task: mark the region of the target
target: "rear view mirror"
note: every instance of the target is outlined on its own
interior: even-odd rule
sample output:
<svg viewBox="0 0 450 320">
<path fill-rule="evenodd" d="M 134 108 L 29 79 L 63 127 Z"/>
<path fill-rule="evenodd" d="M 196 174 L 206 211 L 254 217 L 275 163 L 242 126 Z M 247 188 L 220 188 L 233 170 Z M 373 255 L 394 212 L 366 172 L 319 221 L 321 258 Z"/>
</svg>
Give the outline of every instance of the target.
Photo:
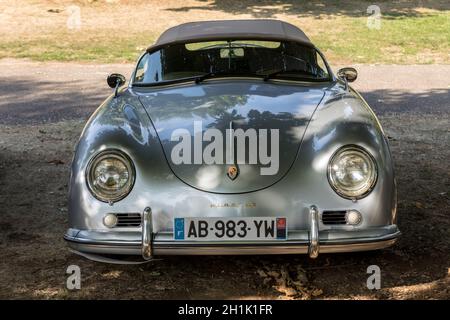
<svg viewBox="0 0 450 320">
<path fill-rule="evenodd" d="M 337 73 L 337 75 L 340 79 L 345 80 L 348 82 L 352 82 L 356 80 L 357 78 L 357 71 L 355 68 L 349 67 L 344 67 L 346 68 L 341 68 Z"/>
<path fill-rule="evenodd" d="M 122 75 L 117 73 L 112 73 L 114 74 L 110 74 L 107 78 L 107 81 L 108 85 L 112 88 L 114 88 L 122 86 L 126 82 L 126 78 Z"/>
<path fill-rule="evenodd" d="M 220 49 L 220 57 L 223 58 L 237 58 L 244 57 L 244 49 L 242 48 L 222 48 L 224 49 Z"/>
<path fill-rule="evenodd" d="M 123 75 L 115 73 L 111 74 L 107 77 L 107 82 L 110 87 L 115 89 L 114 93 L 114 97 L 117 97 L 119 87 L 125 84 L 126 80 L 126 79 Z"/>
</svg>

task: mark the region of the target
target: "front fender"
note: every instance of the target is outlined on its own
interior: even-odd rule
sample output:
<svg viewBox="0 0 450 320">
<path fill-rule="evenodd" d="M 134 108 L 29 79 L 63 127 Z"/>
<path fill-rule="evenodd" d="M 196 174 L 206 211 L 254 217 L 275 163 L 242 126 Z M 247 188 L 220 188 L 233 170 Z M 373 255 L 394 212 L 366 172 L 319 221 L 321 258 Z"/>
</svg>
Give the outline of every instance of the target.
<svg viewBox="0 0 450 320">
<path fill-rule="evenodd" d="M 290 173 L 301 184 L 299 196 L 318 206 L 320 210 L 340 210 L 355 209 L 361 212 L 364 217 L 360 228 L 394 224 L 396 220 L 396 190 L 392 159 L 388 143 L 380 124 L 374 113 L 360 95 L 352 89 L 346 91 L 338 84 L 331 89 L 316 110 L 305 133 L 295 164 Z M 378 168 L 378 177 L 377 182 L 370 194 L 359 200 L 348 200 L 336 194 L 328 182 L 327 173 L 327 166 L 333 154 L 344 145 L 357 145 L 363 147 L 374 157 Z"/>
<path fill-rule="evenodd" d="M 145 185 L 143 179 L 157 182 L 161 176 L 167 176 L 171 173 L 163 154 L 159 140 L 148 116 L 137 98 L 127 91 L 123 91 L 117 98 L 109 97 L 94 113 L 88 121 L 82 133 L 77 145 L 71 169 L 71 176 L 69 190 L 69 223 L 72 228 L 89 229 L 97 229 L 102 228 L 101 213 L 108 212 L 141 212 L 143 204 L 138 201 L 139 195 Z M 136 178 L 134 187 L 126 198 L 111 205 L 97 200 L 88 190 L 86 182 L 86 167 L 93 156 L 106 149 L 119 149 L 128 155 L 134 163 L 136 170 Z"/>
</svg>

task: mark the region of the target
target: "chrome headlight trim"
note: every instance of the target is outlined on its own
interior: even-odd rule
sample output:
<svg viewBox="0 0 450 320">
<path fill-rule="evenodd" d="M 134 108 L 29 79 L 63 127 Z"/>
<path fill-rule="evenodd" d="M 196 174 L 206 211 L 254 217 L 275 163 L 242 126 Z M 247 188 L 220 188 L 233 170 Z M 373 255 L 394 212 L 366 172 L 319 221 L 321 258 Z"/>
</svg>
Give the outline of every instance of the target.
<svg viewBox="0 0 450 320">
<path fill-rule="evenodd" d="M 126 197 L 131 191 L 134 185 L 135 181 L 136 174 L 134 165 L 130 157 L 122 151 L 115 149 L 108 149 L 100 152 L 94 155 L 90 160 L 86 168 L 85 175 L 85 179 L 89 190 L 92 195 L 97 199 L 103 202 L 112 203 L 119 201 Z M 97 190 L 93 182 L 94 178 L 93 172 L 98 164 L 102 161 L 109 158 L 110 159 L 115 159 L 121 161 L 125 166 L 128 173 L 128 178 L 124 186 L 120 189 L 114 194 L 107 195 L 102 193 Z"/>
<path fill-rule="evenodd" d="M 363 147 L 356 145 L 345 145 L 337 150 L 332 156 L 329 161 L 327 168 L 327 175 L 328 181 L 330 185 L 335 192 L 342 197 L 346 199 L 354 200 L 361 199 L 369 195 L 375 186 L 377 182 L 378 178 L 378 167 L 374 157 L 365 149 Z M 339 184 L 334 178 L 332 172 L 332 166 L 336 159 L 337 159 L 347 152 L 353 152 L 360 153 L 364 157 L 369 160 L 372 167 L 372 171 L 371 176 L 368 180 L 368 185 L 357 194 L 351 194 L 342 188 Z"/>
</svg>

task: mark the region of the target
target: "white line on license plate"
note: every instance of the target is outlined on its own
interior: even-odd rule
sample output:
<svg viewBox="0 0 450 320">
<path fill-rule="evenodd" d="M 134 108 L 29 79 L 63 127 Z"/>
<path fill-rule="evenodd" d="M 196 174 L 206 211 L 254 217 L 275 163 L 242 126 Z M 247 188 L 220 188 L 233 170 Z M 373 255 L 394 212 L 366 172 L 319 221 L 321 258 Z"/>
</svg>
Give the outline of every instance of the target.
<svg viewBox="0 0 450 320">
<path fill-rule="evenodd" d="M 261 240 L 286 240 L 287 236 L 287 219 L 283 217 L 249 217 L 227 218 L 215 218 L 215 217 L 201 218 L 193 217 L 185 218 L 178 217 L 174 219 L 174 240 L 207 241 L 218 241 L 231 240 L 235 241 L 244 240 L 248 241 Z"/>
</svg>

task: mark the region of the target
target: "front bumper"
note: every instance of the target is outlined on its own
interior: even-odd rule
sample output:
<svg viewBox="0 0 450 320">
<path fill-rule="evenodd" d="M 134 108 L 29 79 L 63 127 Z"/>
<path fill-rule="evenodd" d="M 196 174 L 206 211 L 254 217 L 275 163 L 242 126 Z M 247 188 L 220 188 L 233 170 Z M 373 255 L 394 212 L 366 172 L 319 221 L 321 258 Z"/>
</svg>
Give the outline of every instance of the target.
<svg viewBox="0 0 450 320">
<path fill-rule="evenodd" d="M 312 208 L 310 217 L 311 225 L 310 230 L 292 230 L 288 232 L 288 240 L 282 241 L 236 242 L 228 241 L 220 242 L 174 241 L 172 232 L 152 232 L 151 211 L 144 211 L 142 227 L 142 231 L 124 232 L 68 229 L 64 237 L 74 251 L 87 254 L 104 255 L 141 255 L 144 259 L 148 260 L 155 256 L 172 255 L 239 255 L 262 254 L 308 254 L 314 259 L 319 253 L 331 253 L 365 251 L 385 248 L 394 244 L 401 233 L 396 225 L 392 225 L 356 230 L 337 229 L 320 231 L 317 216 L 317 211 Z"/>
</svg>

